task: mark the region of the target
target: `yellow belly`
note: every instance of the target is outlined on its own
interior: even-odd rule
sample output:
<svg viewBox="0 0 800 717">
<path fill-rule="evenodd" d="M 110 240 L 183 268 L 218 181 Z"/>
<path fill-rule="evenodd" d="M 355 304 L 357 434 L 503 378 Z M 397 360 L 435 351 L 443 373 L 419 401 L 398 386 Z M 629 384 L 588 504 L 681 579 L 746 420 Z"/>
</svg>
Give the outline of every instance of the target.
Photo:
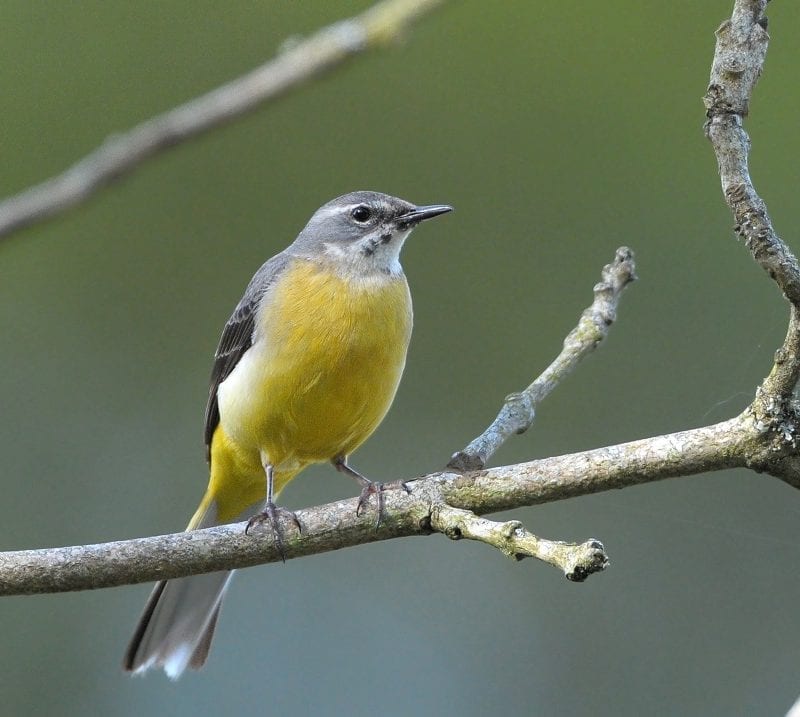
<svg viewBox="0 0 800 717">
<path fill-rule="evenodd" d="M 276 468 L 276 488 L 280 488 L 306 465 L 348 455 L 369 437 L 384 417 L 394 397 L 404 366 L 412 323 L 411 302 L 405 278 L 385 276 L 352 281 L 341 277 L 314 263 L 300 260 L 290 267 L 272 289 L 257 318 L 254 343 L 219 389 L 220 425 L 212 442 L 210 491 L 225 499 L 231 506 L 223 512 L 241 511 L 264 494 L 262 457 Z"/>
</svg>

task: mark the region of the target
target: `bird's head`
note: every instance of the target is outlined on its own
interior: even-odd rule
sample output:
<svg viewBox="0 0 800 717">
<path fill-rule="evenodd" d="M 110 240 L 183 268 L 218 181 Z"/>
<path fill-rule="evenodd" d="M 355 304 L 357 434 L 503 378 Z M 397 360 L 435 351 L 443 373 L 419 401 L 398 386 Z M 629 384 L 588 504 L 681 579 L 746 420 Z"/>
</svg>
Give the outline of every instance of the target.
<svg viewBox="0 0 800 717">
<path fill-rule="evenodd" d="M 333 264 L 342 274 L 365 276 L 377 274 L 397 275 L 403 272 L 398 259 L 405 239 L 420 222 L 452 211 L 452 207 L 445 205 L 418 206 L 399 198 L 373 191 L 357 191 L 340 196 L 319 208 L 288 250 L 292 255 Z"/>
</svg>

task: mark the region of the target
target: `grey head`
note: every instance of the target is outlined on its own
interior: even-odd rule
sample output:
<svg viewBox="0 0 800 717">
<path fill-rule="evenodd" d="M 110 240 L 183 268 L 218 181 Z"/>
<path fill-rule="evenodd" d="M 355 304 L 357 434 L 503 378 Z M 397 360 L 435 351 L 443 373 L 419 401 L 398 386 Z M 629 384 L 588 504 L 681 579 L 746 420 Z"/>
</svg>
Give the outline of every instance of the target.
<svg viewBox="0 0 800 717">
<path fill-rule="evenodd" d="M 318 209 L 293 243 L 286 251 L 291 255 L 332 264 L 341 274 L 367 277 L 376 274 L 396 275 L 403 272 L 398 259 L 405 239 L 420 222 L 453 211 L 449 205 L 432 205 L 418 206 L 399 198 L 372 191 L 356 191 L 341 196 L 327 203 Z"/>
</svg>

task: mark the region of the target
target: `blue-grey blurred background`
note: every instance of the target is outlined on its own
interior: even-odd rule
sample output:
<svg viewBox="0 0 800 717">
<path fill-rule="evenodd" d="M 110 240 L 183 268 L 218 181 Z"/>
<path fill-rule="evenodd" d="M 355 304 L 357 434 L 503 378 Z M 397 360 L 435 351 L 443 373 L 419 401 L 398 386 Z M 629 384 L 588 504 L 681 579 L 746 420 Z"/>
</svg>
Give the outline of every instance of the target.
<svg viewBox="0 0 800 717">
<path fill-rule="evenodd" d="M 207 481 L 201 436 L 208 375 L 219 332 L 255 268 L 289 242 L 318 205 L 351 189 L 377 189 L 422 203 L 451 202 L 458 211 L 416 232 L 403 255 L 416 306 L 416 325 L 404 381 L 388 419 L 353 461 L 367 475 L 388 480 L 438 469 L 493 417 L 504 395 L 526 385 L 555 355 L 619 244 L 635 249 L 641 280 L 627 292 L 608 342 L 543 404 L 533 430 L 507 444 L 494 462 L 507 463 L 594 447 L 723 420 L 746 406 L 782 338 L 788 309 L 776 289 L 733 236 L 712 153 L 700 127 L 716 26 L 730 13 L 732 1 L 494 3 L 453 1 L 392 49 L 367 56 L 234 124 L 161 156 L 78 210 L 0 243 L 0 456 L 0 547 L 13 549 L 96 542 L 180 530 L 191 516 Z M 371 715 L 741 715 L 782 714 L 800 693 L 797 548 L 800 495 L 780 482 L 744 470 L 676 480 L 508 513 L 553 539 L 601 538 L 613 559 L 609 571 L 577 586 L 534 560 L 513 564 L 485 546 L 433 537 L 379 544 L 246 571 L 233 583 L 207 669 L 173 684 L 158 674 L 132 680 L 120 671 L 120 657 L 150 586 L 1 600 L 0 687 L 4 715 L 292 714 Z M 2 195 L 8 195 L 63 169 L 107 137 L 242 73 L 273 55 L 286 39 L 365 8 L 366 1 L 73 3 L 5 2 L 0 37 Z M 800 95 L 797 81 L 800 6 L 777 1 L 770 6 L 772 45 L 751 109 L 752 174 L 781 234 L 796 247 Z M 355 494 L 353 483 L 324 466 L 306 473 L 282 495 L 287 507 L 301 507 Z"/>
</svg>

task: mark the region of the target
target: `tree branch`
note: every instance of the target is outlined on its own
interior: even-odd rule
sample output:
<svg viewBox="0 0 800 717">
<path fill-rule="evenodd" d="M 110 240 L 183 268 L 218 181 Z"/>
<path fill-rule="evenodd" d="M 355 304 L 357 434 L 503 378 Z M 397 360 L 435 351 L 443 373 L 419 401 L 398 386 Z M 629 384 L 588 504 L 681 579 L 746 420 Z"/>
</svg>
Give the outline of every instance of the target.
<svg viewBox="0 0 800 717">
<path fill-rule="evenodd" d="M 800 267 L 795 256 L 774 230 L 766 205 L 754 188 L 748 170 L 749 138 L 743 127 L 743 120 L 748 114 L 751 95 L 762 71 L 769 41 L 765 11 L 768 0 L 736 0 L 731 19 L 723 23 L 716 32 L 717 40 L 708 89 L 704 98 L 707 116 L 704 128 L 716 154 L 723 193 L 735 219 L 735 231 L 743 239 L 756 261 L 778 285 L 792 306 L 787 336 L 781 349 L 777 352 L 773 369 L 762 385 L 756 408 L 764 414 L 770 401 L 788 399 L 796 386 L 800 372 Z"/>
<path fill-rule="evenodd" d="M 715 425 L 582 452 L 464 474 L 440 472 L 404 482 L 411 492 L 400 489 L 401 482 L 389 484 L 385 493 L 385 519 L 377 530 L 371 510 L 356 516 L 356 498 L 296 511 L 304 529 L 301 535 L 286 523 L 286 559 L 290 559 L 387 539 L 440 532 L 451 536 L 464 525 L 463 511 L 477 515 L 548 502 L 665 479 L 730 468 L 761 465 L 773 452 L 773 446 L 763 441 L 750 416 L 744 415 Z M 223 569 L 246 567 L 281 560 L 269 529 L 244 534 L 245 522 L 197 531 L 93 545 L 0 553 L 0 596 L 91 589 L 159 580 Z M 607 560 L 598 543 L 581 549 L 596 551 L 592 563 L 602 564 Z M 486 541 L 503 550 L 505 541 Z M 547 560 L 566 571 L 565 563 Z"/>
<path fill-rule="evenodd" d="M 324 28 L 254 70 L 210 92 L 140 124 L 124 134 L 110 136 L 101 146 L 62 173 L 0 202 L 0 239 L 22 228 L 64 212 L 88 199 L 101 188 L 129 173 L 148 158 L 241 116 L 270 101 L 277 99 L 311 79 L 340 65 L 358 54 L 385 45 L 399 36 L 417 19 L 441 5 L 445 0 L 384 0 L 359 15 Z"/>
<path fill-rule="evenodd" d="M 633 252 L 627 247 L 620 247 L 616 252 L 613 262 L 603 268 L 600 282 L 594 286 L 594 301 L 582 314 L 577 325 L 564 340 L 563 349 L 556 359 L 522 392 L 509 394 L 497 416 L 487 429 L 466 447 L 452 456 L 447 467 L 459 471 L 479 470 L 485 466 L 491 457 L 512 435 L 524 433 L 534 422 L 536 406 L 568 375 L 572 372 L 580 361 L 595 349 L 606 336 L 616 317 L 616 309 L 623 290 L 628 284 L 636 279 Z"/>
<path fill-rule="evenodd" d="M 736 0 L 732 19 L 720 27 L 706 105 L 708 113 L 707 133 L 717 153 L 724 194 L 753 257 L 774 279 L 792 305 L 788 334 L 769 375 L 758 389 L 754 402 L 739 416 L 714 425 L 568 455 L 462 473 L 440 472 L 420 478 L 392 484 L 385 494 L 385 520 L 377 530 L 371 512 L 358 516 L 355 499 L 297 511 L 304 528 L 302 535 L 287 525 L 286 556 L 290 558 L 386 539 L 435 532 L 482 541 L 511 556 L 532 555 L 560 568 L 576 581 L 608 564 L 602 545 L 592 538 L 580 545 L 546 541 L 530 534 L 518 521 L 494 522 L 478 517 L 486 513 L 557 500 L 674 477 L 738 467 L 769 473 L 800 489 L 800 454 L 798 450 L 798 410 L 792 395 L 800 369 L 799 337 L 800 275 L 794 254 L 776 235 L 763 202 L 755 192 L 746 169 L 749 141 L 741 125 L 767 49 L 763 0 Z M 106 587 L 248 566 L 280 559 L 269 529 L 245 536 L 243 523 L 199 531 L 98 545 L 0 553 L 0 594 L 27 594 Z M 512 432 L 506 426 L 526 427 L 533 418 L 534 405 L 602 339 L 614 317 L 620 292 L 635 276 L 630 252 L 622 251 L 605 270 L 594 301 L 565 343 L 563 354 L 528 388 L 521 419 L 500 415 L 471 452 L 469 445 L 463 465 L 483 465 L 491 454 Z"/>
<path fill-rule="evenodd" d="M 431 511 L 431 528 L 454 540 L 469 539 L 485 543 L 496 548 L 509 558 L 519 560 L 531 556 L 561 569 L 569 580 L 580 582 L 591 574 L 605 569 L 609 563 L 602 544 L 595 539 L 590 539 L 581 544 L 573 544 L 539 538 L 526 530 L 520 521 L 512 520 L 500 523 L 480 517 L 471 511 L 454 508 L 444 503 L 438 503 Z"/>
</svg>

